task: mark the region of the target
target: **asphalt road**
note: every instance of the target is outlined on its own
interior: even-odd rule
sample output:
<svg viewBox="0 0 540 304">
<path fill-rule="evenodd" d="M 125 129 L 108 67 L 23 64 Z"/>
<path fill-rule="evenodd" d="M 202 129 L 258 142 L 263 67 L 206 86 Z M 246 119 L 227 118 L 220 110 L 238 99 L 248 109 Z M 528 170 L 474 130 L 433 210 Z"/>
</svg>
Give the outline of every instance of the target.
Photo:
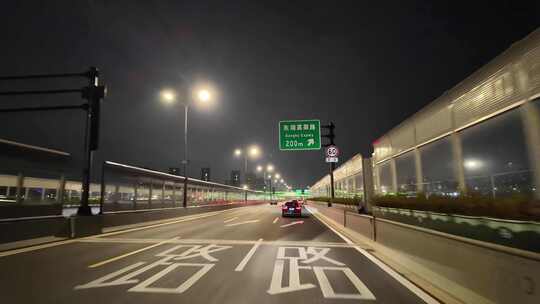
<svg viewBox="0 0 540 304">
<path fill-rule="evenodd" d="M 193 220 L 76 240 L 65 244 L 0 257 L 0 303 L 250 303 L 424 303 L 417 289 L 391 275 L 354 245 L 346 242 L 311 214 L 301 218 L 281 218 L 279 206 L 260 205 L 226 210 L 215 215 Z"/>
</svg>

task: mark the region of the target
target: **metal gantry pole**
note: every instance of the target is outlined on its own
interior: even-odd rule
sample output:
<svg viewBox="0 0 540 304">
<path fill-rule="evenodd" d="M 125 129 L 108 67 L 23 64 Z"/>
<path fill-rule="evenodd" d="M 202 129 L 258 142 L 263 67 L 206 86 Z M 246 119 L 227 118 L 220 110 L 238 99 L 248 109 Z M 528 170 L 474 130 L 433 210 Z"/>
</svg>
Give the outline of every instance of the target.
<svg viewBox="0 0 540 304">
<path fill-rule="evenodd" d="M 92 139 L 90 134 L 92 126 L 91 125 L 91 121 L 93 113 L 93 109 L 92 108 L 94 103 L 92 99 L 96 97 L 92 95 L 93 96 L 88 96 L 88 104 L 86 125 L 85 140 L 85 155 L 82 180 L 82 189 L 81 204 L 78 210 L 78 215 L 92 215 L 91 209 L 89 205 L 90 189 L 91 176 L 91 172 L 93 157 L 93 151 L 91 144 Z M 99 83 L 99 73 L 96 67 L 91 67 L 88 73 L 89 81 L 89 88 L 97 87 Z"/>
<path fill-rule="evenodd" d="M 188 162 L 188 110 L 189 106 L 185 103 L 185 111 L 184 132 L 184 158 L 183 163 L 184 175 L 183 204 L 183 208 L 187 207 L 187 198 L 188 190 L 187 192 L 188 182 L 187 166 Z"/>
</svg>

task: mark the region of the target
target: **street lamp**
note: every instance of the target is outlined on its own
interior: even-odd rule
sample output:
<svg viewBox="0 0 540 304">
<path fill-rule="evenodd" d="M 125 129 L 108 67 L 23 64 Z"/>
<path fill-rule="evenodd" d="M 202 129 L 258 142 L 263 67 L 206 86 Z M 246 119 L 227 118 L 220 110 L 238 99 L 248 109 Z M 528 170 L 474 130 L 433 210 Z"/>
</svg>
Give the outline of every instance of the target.
<svg viewBox="0 0 540 304">
<path fill-rule="evenodd" d="M 259 164 L 256 168 L 257 172 L 262 172 L 263 167 L 260 165 Z"/>
<path fill-rule="evenodd" d="M 188 112 L 191 99 L 187 98 L 180 102 L 184 107 L 184 159 L 182 160 L 184 175 L 184 180 L 183 207 L 187 207 L 187 190 L 188 176 L 187 172 L 188 158 Z M 200 88 L 192 92 L 193 100 L 200 102 L 206 103 L 211 100 L 212 96 L 209 89 L 205 88 Z M 177 92 L 171 88 L 161 90 L 160 97 L 162 102 L 168 104 L 172 104 L 177 101 Z"/>
<path fill-rule="evenodd" d="M 253 145 L 242 149 L 238 148 L 234 150 L 234 155 L 237 157 L 241 157 L 239 156 L 244 155 L 244 173 L 243 171 L 244 177 L 244 182 L 247 184 L 248 161 L 249 156 L 250 157 L 254 159 L 258 157 L 261 153 L 259 147 L 255 145 Z"/>
</svg>

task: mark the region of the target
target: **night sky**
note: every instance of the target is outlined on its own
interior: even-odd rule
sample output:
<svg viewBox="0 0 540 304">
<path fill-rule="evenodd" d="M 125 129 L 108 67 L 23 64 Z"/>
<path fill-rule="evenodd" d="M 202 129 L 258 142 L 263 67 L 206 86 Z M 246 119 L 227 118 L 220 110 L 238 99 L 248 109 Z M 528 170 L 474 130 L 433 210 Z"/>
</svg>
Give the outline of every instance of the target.
<svg viewBox="0 0 540 304">
<path fill-rule="evenodd" d="M 213 84 L 219 93 L 214 105 L 205 108 L 193 107 L 189 117 L 191 176 L 199 177 L 200 167 L 211 167 L 213 181 L 223 182 L 233 169 L 241 168 L 243 162 L 233 157 L 233 149 L 243 145 L 258 144 L 265 154 L 257 163 L 272 162 L 291 186 L 302 187 L 311 184 L 328 172 L 321 151 L 301 152 L 280 152 L 278 148 L 278 120 L 319 118 L 323 123 L 333 121 L 336 125 L 337 142 L 344 161 L 356 153 L 371 156 L 371 143 L 390 129 L 456 84 L 540 25 L 540 1 L 469 1 L 465 7 L 459 1 L 386 1 L 322 2 L 272 1 L 265 4 L 255 1 L 50 1 L 2 1 L 0 20 L 2 42 L 1 75 L 76 72 L 95 64 L 102 72 L 102 81 L 110 89 L 103 108 L 101 145 L 96 161 L 109 160 L 164 170 L 180 164 L 183 148 L 183 108 L 162 105 L 158 97 L 160 88 L 178 86 L 182 83 L 205 81 Z M 55 113 L 0 114 L 0 138 L 18 141 L 80 154 L 83 146 L 83 112 L 59 112 Z M 2 106 L 81 103 L 79 96 L 61 97 L 2 97 Z M 81 87 L 85 81 L 61 81 L 57 82 L 32 82 L 32 88 Z M 0 89 L 26 88 L 20 83 L 0 83 Z"/>
</svg>

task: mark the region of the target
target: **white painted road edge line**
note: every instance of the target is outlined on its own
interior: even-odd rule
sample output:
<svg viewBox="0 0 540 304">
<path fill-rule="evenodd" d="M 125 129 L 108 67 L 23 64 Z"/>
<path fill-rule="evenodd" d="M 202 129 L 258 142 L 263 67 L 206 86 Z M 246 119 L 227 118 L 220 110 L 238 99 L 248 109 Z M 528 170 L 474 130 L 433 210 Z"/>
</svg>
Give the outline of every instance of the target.
<svg viewBox="0 0 540 304">
<path fill-rule="evenodd" d="M 105 260 L 88 266 L 90 268 L 95 268 L 109 263 L 115 261 L 122 259 L 122 258 L 130 256 L 147 250 L 164 244 L 178 240 L 178 238 L 176 237 L 171 239 L 163 241 L 131 252 Z"/>
<path fill-rule="evenodd" d="M 235 217 L 231 218 L 224 220 L 224 223 L 227 223 L 235 220 L 239 218 L 238 217 Z"/>
<path fill-rule="evenodd" d="M 393 269 L 388 266 L 377 258 L 365 250 L 356 245 L 349 239 L 328 224 L 322 220 L 311 210 L 309 210 L 317 219 L 341 238 L 347 243 L 355 245 L 354 248 L 363 255 L 397 281 L 416 295 L 426 303 L 431 304 L 441 304 L 440 302 L 424 291 L 407 279 Z"/>
<path fill-rule="evenodd" d="M 243 271 L 244 268 L 256 251 L 261 244 L 263 240 L 261 237 L 253 246 L 243 259 L 234 270 L 238 272 Z"/>
<path fill-rule="evenodd" d="M 279 219 L 279 217 L 276 217 L 273 221 L 272 223 L 275 224 Z"/>
</svg>

